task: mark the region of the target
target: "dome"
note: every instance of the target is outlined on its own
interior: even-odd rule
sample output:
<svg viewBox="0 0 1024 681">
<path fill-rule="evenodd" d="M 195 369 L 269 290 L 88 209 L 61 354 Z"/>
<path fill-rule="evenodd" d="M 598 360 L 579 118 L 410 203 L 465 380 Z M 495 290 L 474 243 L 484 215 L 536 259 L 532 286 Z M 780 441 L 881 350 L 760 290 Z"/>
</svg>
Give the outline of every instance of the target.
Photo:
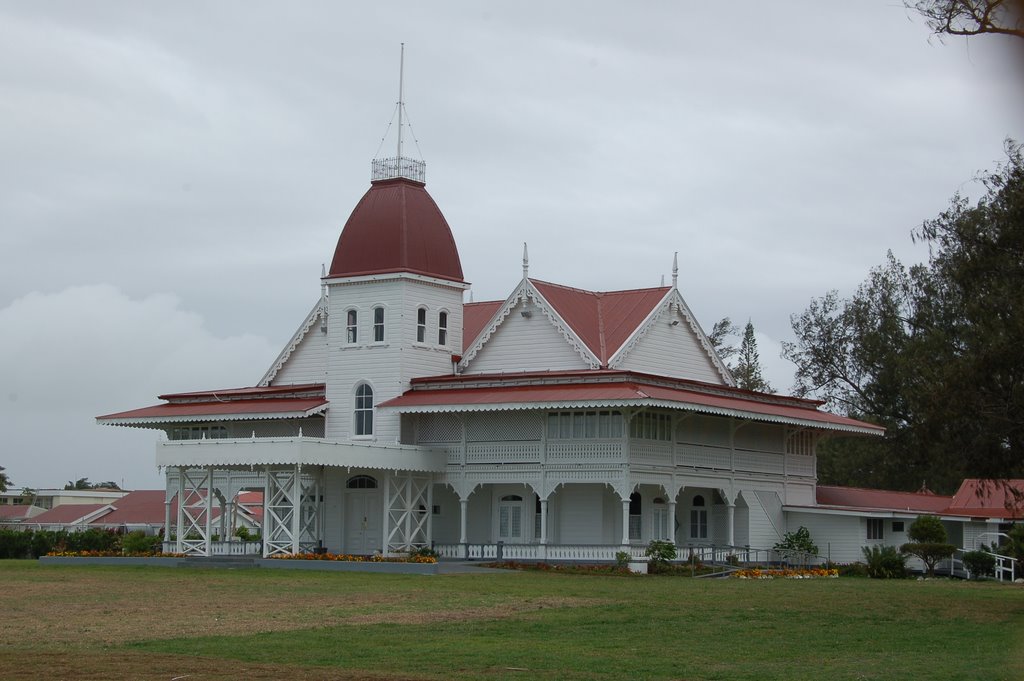
<svg viewBox="0 0 1024 681">
<path fill-rule="evenodd" d="M 463 274 L 457 248 L 446 220 L 422 183 L 406 178 L 398 177 L 373 181 L 370 188 L 355 207 L 340 236 L 329 271 L 329 277 L 344 277 L 399 272 L 406 272 L 462 282 Z"/>
</svg>

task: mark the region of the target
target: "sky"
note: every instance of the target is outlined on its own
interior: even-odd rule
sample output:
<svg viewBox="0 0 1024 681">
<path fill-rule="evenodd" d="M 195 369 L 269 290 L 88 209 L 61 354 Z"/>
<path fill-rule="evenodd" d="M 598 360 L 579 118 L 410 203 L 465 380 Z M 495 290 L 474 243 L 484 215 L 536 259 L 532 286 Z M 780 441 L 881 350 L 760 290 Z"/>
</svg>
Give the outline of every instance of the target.
<svg viewBox="0 0 1024 681">
<path fill-rule="evenodd" d="M 679 288 L 705 330 L 723 317 L 754 324 L 767 379 L 783 393 L 793 385 L 793 367 L 779 356 L 780 342 L 793 339 L 789 319 L 832 288 L 848 296 L 890 249 L 906 263 L 923 261 L 928 249 L 910 240 L 912 230 L 947 207 L 953 194 L 979 195 L 973 176 L 1001 162 L 1005 138 L 1024 140 L 1024 95 L 1012 38 L 938 39 L 897 1 L 700 3 L 654 2 L 481 3 L 73 2 L 26 3 L 0 0 L 0 430 L 0 462 L 16 487 L 53 488 L 82 477 L 138 489 L 163 487 L 154 462 L 155 431 L 95 425 L 94 416 L 155 404 L 162 393 L 255 385 L 318 298 L 321 263 L 329 263 L 344 221 L 368 186 L 372 157 L 393 154 L 387 135 L 398 94 L 399 44 L 406 43 L 404 97 L 415 140 L 405 150 L 427 162 L 427 187 L 452 228 L 475 301 L 504 299 L 520 281 L 522 244 L 529 243 L 531 277 L 600 291 L 657 286 L 679 252 Z"/>
</svg>

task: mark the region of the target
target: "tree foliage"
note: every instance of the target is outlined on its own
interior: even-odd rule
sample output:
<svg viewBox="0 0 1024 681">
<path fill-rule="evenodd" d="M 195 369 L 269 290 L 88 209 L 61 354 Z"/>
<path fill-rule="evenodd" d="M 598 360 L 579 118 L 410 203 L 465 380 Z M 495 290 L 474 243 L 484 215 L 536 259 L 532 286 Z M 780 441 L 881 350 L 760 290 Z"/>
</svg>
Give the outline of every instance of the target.
<svg viewBox="0 0 1024 681">
<path fill-rule="evenodd" d="M 68 481 L 63 488 L 66 490 L 85 490 L 106 489 L 119 490 L 120 488 L 116 482 L 110 481 L 106 481 L 94 483 L 90 483 L 88 478 L 81 478 L 74 481 Z"/>
<path fill-rule="evenodd" d="M 929 28 L 937 35 L 970 36 L 984 34 L 998 34 L 1024 38 L 1024 13 L 1021 0 L 905 0 L 905 6 L 917 12 L 924 17 Z"/>
<path fill-rule="evenodd" d="M 11 480 L 5 472 L 5 468 L 2 466 L 0 466 L 0 492 L 6 492 L 11 484 Z"/>
<path fill-rule="evenodd" d="M 939 491 L 951 491 L 963 477 L 1002 479 L 1021 473 L 1024 465 L 1024 311 L 1024 179 L 1020 145 L 1007 142 L 1008 163 L 980 178 L 986 195 L 974 206 L 957 194 L 948 209 L 912 235 L 930 246 L 928 263 L 907 268 L 889 253 L 885 263 L 873 269 L 851 298 L 843 299 L 834 291 L 812 301 L 807 310 L 790 318 L 798 342 L 784 344 L 784 356 L 796 364 L 797 393 L 825 400 L 830 409 L 885 426 L 885 439 L 831 442 L 821 449 L 819 475 L 823 482 L 915 489 L 926 480 Z"/>
<path fill-rule="evenodd" d="M 738 346 L 731 342 L 732 337 L 739 335 L 739 327 L 733 324 L 729 317 L 725 317 L 714 324 L 712 331 L 708 335 L 708 339 L 715 351 L 730 370 L 736 380 L 737 386 L 744 389 L 763 392 L 773 392 L 772 386 L 764 378 L 752 322 L 748 320 Z M 734 356 L 736 361 L 731 361 Z"/>
<path fill-rule="evenodd" d="M 753 324 L 748 320 L 738 352 L 735 365 L 730 367 L 739 387 L 748 390 L 763 392 L 772 392 L 771 386 L 763 377 Z"/>
<path fill-rule="evenodd" d="M 925 565 L 928 575 L 933 577 L 936 564 L 940 561 L 950 557 L 957 547 L 947 543 L 948 536 L 945 528 L 938 517 L 925 515 L 917 518 L 908 529 L 908 537 L 912 540 L 901 547 L 902 552 L 918 557 Z"/>
</svg>

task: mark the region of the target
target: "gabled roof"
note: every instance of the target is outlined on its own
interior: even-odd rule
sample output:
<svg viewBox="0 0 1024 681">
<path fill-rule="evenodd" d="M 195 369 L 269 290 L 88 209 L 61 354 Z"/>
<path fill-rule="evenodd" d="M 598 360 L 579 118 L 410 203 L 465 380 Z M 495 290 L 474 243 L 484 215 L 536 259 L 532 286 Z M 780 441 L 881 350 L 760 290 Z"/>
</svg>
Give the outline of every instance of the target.
<svg viewBox="0 0 1024 681">
<path fill-rule="evenodd" d="M 0 521 L 20 521 L 34 517 L 46 510 L 32 505 L 9 505 L 5 504 L 0 506 Z"/>
<path fill-rule="evenodd" d="M 292 337 L 259 382 L 258 386 L 268 386 L 274 379 L 313 326 L 324 314 L 326 299 L 322 296 L 314 305 Z"/>
<path fill-rule="evenodd" d="M 156 524 L 163 525 L 165 518 L 165 506 L 166 492 L 162 490 L 137 490 L 110 504 L 113 510 L 92 522 L 96 524 L 111 525 Z M 171 507 L 172 517 L 176 515 L 176 496 Z"/>
<path fill-rule="evenodd" d="M 70 525 L 85 521 L 102 510 L 110 506 L 107 504 L 60 504 L 30 519 L 33 524 L 53 524 Z"/>
<path fill-rule="evenodd" d="M 895 491 L 836 486 L 818 485 L 816 489 L 816 498 L 818 505 L 852 509 L 942 513 L 950 505 L 951 497 L 931 493 Z"/>
<path fill-rule="evenodd" d="M 469 303 L 463 305 L 463 353 L 475 341 L 487 324 L 502 306 L 505 301 L 485 301 L 487 302 Z"/>
<path fill-rule="evenodd" d="M 993 480 L 965 479 L 953 497 L 948 509 L 950 514 L 967 515 L 974 517 L 1017 519 L 1024 518 L 1024 479 Z"/>
<path fill-rule="evenodd" d="M 663 287 L 606 292 L 594 292 L 530 278 L 530 282 L 598 359 L 602 366 L 607 366 L 610 359 L 662 300 L 671 289 Z"/>
<path fill-rule="evenodd" d="M 480 374 L 414 379 L 410 390 L 377 406 L 381 409 L 394 409 L 402 413 L 419 413 L 547 409 L 660 407 L 847 432 L 881 435 L 885 429 L 872 424 L 817 410 L 822 402 L 760 393 L 696 381 L 673 379 L 617 370 L 591 370 L 587 371 L 531 372 L 508 374 Z"/>
</svg>

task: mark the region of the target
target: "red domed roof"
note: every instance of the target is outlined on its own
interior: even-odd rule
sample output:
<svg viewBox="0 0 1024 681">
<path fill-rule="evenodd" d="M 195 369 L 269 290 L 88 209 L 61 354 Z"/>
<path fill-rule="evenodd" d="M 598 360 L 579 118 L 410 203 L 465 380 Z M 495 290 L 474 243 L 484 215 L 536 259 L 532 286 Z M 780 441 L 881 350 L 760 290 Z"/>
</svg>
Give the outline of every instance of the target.
<svg viewBox="0 0 1024 681">
<path fill-rule="evenodd" d="M 461 263 L 451 231 L 444 217 L 422 183 L 404 178 L 373 181 L 371 187 L 355 207 L 340 236 L 329 272 L 331 278 L 397 272 L 407 272 L 463 282 Z"/>
</svg>

